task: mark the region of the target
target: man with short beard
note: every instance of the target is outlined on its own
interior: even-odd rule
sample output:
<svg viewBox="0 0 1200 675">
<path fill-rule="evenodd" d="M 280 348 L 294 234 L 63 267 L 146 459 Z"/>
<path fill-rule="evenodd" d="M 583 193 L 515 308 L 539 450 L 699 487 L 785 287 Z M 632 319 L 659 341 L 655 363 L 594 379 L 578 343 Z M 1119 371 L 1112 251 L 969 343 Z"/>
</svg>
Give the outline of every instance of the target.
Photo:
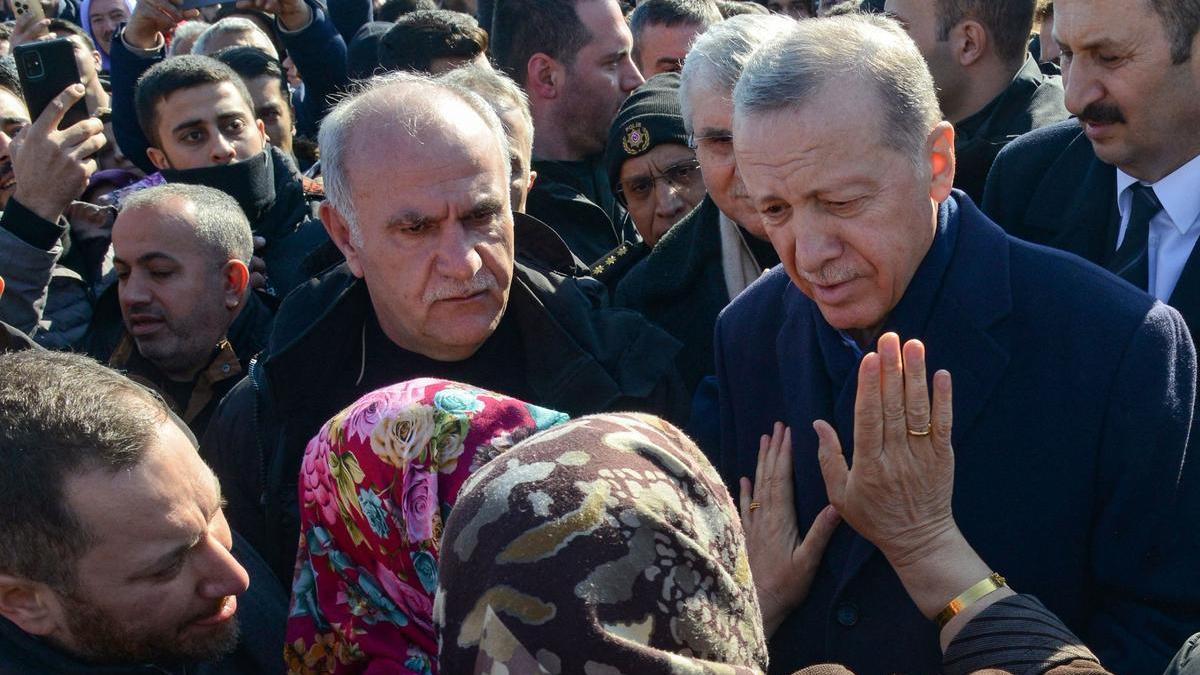
<svg viewBox="0 0 1200 675">
<path fill-rule="evenodd" d="M 273 321 L 273 311 L 249 289 L 249 263 L 253 247 L 249 223 L 233 198 L 217 189 L 196 185 L 168 184 L 141 191 L 126 199 L 112 229 L 112 250 L 117 280 L 114 304 L 105 296 L 98 302 L 91 343 L 92 353 L 158 391 L 196 435 L 202 435 L 221 398 L 231 389 L 248 367 L 249 359 L 264 347 Z M 120 320 L 113 316 L 114 305 L 119 306 Z"/>
<path fill-rule="evenodd" d="M 84 356 L 31 350 L 0 355 L 0 497 L 5 522 L 0 531 L 0 672 L 11 675 L 104 673 L 110 675 L 210 672 L 248 675 L 283 671 L 278 654 L 286 606 L 282 590 L 265 572 L 262 561 L 231 531 L 222 512 L 220 488 L 212 472 L 197 455 L 193 439 L 158 397 L 130 380 Z"/>
</svg>

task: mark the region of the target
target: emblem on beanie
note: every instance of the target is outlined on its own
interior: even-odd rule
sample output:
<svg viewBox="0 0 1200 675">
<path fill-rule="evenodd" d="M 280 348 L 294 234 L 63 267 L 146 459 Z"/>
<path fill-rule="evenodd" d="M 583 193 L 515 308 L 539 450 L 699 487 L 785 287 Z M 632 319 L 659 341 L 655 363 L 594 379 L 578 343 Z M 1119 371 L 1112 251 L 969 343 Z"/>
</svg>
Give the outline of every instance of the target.
<svg viewBox="0 0 1200 675">
<path fill-rule="evenodd" d="M 650 137 L 646 129 L 641 123 L 635 122 L 626 127 L 622 140 L 622 145 L 625 152 L 631 156 L 636 156 L 646 151 L 650 146 Z"/>
</svg>

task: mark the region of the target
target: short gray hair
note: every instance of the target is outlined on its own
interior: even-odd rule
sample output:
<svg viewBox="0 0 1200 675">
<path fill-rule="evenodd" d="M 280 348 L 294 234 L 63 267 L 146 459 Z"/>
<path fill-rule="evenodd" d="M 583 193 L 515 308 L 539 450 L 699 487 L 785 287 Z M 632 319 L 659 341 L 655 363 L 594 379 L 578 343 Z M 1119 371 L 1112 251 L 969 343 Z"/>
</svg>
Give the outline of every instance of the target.
<svg viewBox="0 0 1200 675">
<path fill-rule="evenodd" d="M 498 116 L 515 109 L 529 132 L 529 138 L 532 143 L 534 128 L 528 96 L 513 79 L 487 65 L 473 64 L 454 69 L 443 74 L 438 78 L 441 82 L 462 87 L 475 93 L 489 103 Z"/>
<path fill-rule="evenodd" d="M 322 155 L 322 169 L 326 199 L 348 223 L 353 243 L 362 245 L 361 233 L 356 217 L 347 167 L 347 151 L 354 129 L 373 117 L 385 117 L 390 125 L 398 125 L 415 139 L 420 139 L 425 129 L 437 125 L 452 125 L 456 122 L 449 117 L 439 99 L 449 96 L 457 98 L 478 114 L 493 134 L 502 153 L 505 186 L 511 182 L 510 146 L 499 117 L 479 95 L 461 85 L 436 79 L 426 75 L 406 72 L 391 72 L 355 83 L 345 97 L 329 112 L 320 125 L 318 142 Z M 509 193 L 505 189 L 503 198 L 508 199 Z"/>
<path fill-rule="evenodd" d="M 221 263 L 236 259 L 249 264 L 253 255 L 253 237 L 249 220 L 236 200 L 224 192 L 208 186 L 179 183 L 170 183 L 149 188 L 136 192 L 122 200 L 121 211 L 145 208 L 165 209 L 163 203 L 173 198 L 184 200 L 195 206 L 195 214 L 188 214 L 195 237 L 210 253 L 214 261 Z M 170 209 L 171 213 L 178 214 L 178 210 Z"/>
<path fill-rule="evenodd" d="M 196 40 L 192 48 L 192 54 L 211 56 L 216 50 L 210 48 L 210 43 L 220 36 L 231 34 L 256 34 L 261 35 L 264 43 L 271 46 L 272 51 L 271 55 L 278 58 L 278 54 L 275 49 L 270 36 L 265 33 L 259 26 L 249 19 L 242 17 L 233 16 L 224 18 L 204 30 Z"/>
<path fill-rule="evenodd" d="M 767 15 L 747 14 L 732 17 L 715 25 L 698 38 L 689 52 L 682 69 L 679 94 L 685 129 L 689 134 L 693 132 L 691 99 L 694 91 L 706 89 L 712 92 L 731 94 L 746 64 L 759 46 L 790 29 L 796 24 L 795 20 L 779 15 Z"/>
<path fill-rule="evenodd" d="M 875 15 L 862 14 L 805 20 L 755 53 L 748 63 L 734 91 L 735 117 L 799 107 L 823 93 L 830 84 L 840 89 L 857 80 L 875 88 L 884 118 L 881 139 L 885 145 L 910 156 L 918 167 L 924 166 L 924 148 L 930 132 L 942 119 L 934 84 L 925 61 L 914 43 L 896 21 Z"/>
<path fill-rule="evenodd" d="M 210 28 L 211 24 L 201 20 L 187 20 L 176 26 L 171 43 L 167 51 L 167 56 L 173 56 L 190 53 L 199 37 Z M 179 46 L 187 46 L 187 51 L 180 51 Z"/>
</svg>

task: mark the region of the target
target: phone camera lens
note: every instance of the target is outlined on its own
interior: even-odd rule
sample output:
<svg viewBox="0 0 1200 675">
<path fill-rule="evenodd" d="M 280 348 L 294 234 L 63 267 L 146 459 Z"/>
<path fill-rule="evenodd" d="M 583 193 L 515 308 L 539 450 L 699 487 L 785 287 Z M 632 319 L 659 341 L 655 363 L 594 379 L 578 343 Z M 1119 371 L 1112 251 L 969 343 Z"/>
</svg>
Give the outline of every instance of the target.
<svg viewBox="0 0 1200 675">
<path fill-rule="evenodd" d="M 39 54 L 35 53 L 26 54 L 25 63 L 28 77 L 32 79 L 40 78 L 44 74 L 43 69 L 43 65 Z"/>
</svg>

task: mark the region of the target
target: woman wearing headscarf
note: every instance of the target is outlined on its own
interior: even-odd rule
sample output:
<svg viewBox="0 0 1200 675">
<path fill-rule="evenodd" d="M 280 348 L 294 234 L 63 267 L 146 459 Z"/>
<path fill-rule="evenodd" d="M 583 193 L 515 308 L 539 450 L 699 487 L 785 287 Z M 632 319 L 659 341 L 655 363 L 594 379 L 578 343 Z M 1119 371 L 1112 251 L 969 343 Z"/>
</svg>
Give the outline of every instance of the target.
<svg viewBox="0 0 1200 675">
<path fill-rule="evenodd" d="M 739 516 L 715 471 L 690 440 L 667 423 L 641 414 L 587 416 L 530 438 L 479 471 L 464 486 L 448 520 L 434 612 L 441 649 L 438 659 L 443 673 L 735 674 L 764 672 L 768 664 L 762 616 Z M 945 672 L 958 674 L 1003 667 L 1008 672 L 1090 675 L 1105 672 L 1084 645 L 1035 599 L 1004 590 L 964 604 L 942 629 Z M 821 460 L 831 467 L 830 484 L 838 487 L 836 503 L 848 510 L 846 520 L 874 537 L 923 520 L 926 515 L 943 516 L 941 499 L 909 524 L 901 511 L 870 515 L 903 499 L 902 489 L 863 490 L 862 462 L 838 475 L 828 426 L 820 430 L 830 447 Z M 913 600 L 923 605 L 957 585 L 961 570 L 944 568 L 905 575 Z M 901 448 L 889 447 L 891 456 L 943 465 L 926 485 L 940 498 L 954 471 L 943 455 L 902 456 Z M 940 373 L 935 413 L 949 415 L 949 377 Z M 841 666 L 821 665 L 802 669 L 802 675 L 848 673 Z M 879 377 L 879 359 L 873 355 L 865 366 L 868 375 Z M 763 454 L 788 454 L 776 439 Z M 744 494 L 746 512 L 766 509 Z M 816 567 L 795 583 L 808 587 Z M 763 490 L 755 489 L 754 500 L 770 500 Z"/>
<path fill-rule="evenodd" d="M 290 673 L 434 673 L 437 650 L 431 613 L 438 576 L 439 545 L 443 521 L 454 506 L 461 486 L 472 473 L 525 437 L 566 421 L 568 416 L 498 394 L 443 380 L 418 379 L 380 389 L 363 397 L 327 422 L 306 447 L 299 486 L 301 533 L 284 654 Z"/>
<path fill-rule="evenodd" d="M 435 615 L 441 645 L 440 662 L 442 673 L 498 672 L 492 666 L 504 664 L 511 673 L 754 673 L 767 668 L 766 646 L 741 529 L 729 495 L 712 467 L 689 439 L 663 420 L 638 414 L 612 414 L 582 418 L 531 438 L 479 472 L 464 487 L 447 523 Z"/>
<path fill-rule="evenodd" d="M 80 11 L 80 19 L 83 27 L 91 38 L 100 54 L 102 71 L 110 71 L 110 57 L 112 40 L 118 27 L 129 20 L 134 10 L 134 2 L 130 0 L 83 0 Z"/>
</svg>

